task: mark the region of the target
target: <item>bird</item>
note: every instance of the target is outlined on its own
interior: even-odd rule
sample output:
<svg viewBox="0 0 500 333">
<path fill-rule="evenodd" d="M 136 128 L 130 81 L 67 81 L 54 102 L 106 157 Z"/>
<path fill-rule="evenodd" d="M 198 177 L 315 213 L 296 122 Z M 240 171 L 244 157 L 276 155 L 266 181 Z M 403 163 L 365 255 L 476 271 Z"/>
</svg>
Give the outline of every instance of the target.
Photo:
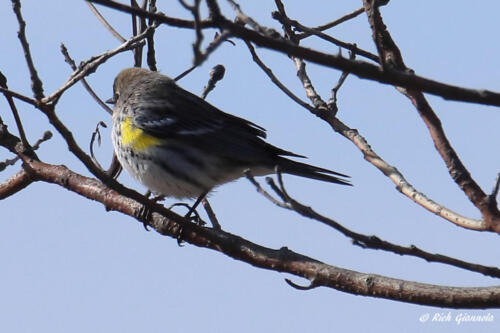
<svg viewBox="0 0 500 333">
<path fill-rule="evenodd" d="M 158 195 L 180 199 L 194 199 L 204 196 L 215 188 L 244 176 L 247 169 L 253 176 L 261 176 L 275 173 L 277 168 L 283 173 L 344 185 L 351 185 L 345 174 L 296 161 L 289 158 L 304 158 L 304 156 L 276 147 L 266 142 L 266 129 L 248 120 L 224 112 L 201 98 L 182 88 L 171 78 L 158 72 L 135 67 L 122 70 L 116 77 L 113 84 L 113 97 L 106 102 L 114 104 L 112 118 L 112 141 L 116 157 L 124 169 L 150 191 Z"/>
</svg>

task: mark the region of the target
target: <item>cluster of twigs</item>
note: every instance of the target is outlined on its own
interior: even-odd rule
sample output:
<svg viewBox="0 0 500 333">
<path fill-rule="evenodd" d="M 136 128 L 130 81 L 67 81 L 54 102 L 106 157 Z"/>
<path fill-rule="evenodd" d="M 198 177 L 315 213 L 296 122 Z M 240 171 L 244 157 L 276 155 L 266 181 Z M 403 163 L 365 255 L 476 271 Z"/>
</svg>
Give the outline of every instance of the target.
<svg viewBox="0 0 500 333">
<path fill-rule="evenodd" d="M 181 227 L 185 242 L 222 252 L 231 257 L 265 269 L 289 273 L 309 279 L 310 283 L 307 287 L 298 286 L 288 281 L 290 285 L 302 289 L 326 286 L 354 294 L 379 297 L 413 303 L 454 308 L 487 308 L 500 307 L 500 286 L 465 288 L 431 285 L 352 271 L 326 264 L 284 248 L 277 250 L 269 249 L 222 230 L 206 201 L 205 205 L 216 227 L 210 228 L 191 223 L 180 216 L 133 190 L 125 187 L 115 180 L 116 165 L 106 171 L 79 146 L 68 127 L 57 117 L 56 108 L 59 98 L 77 82 L 81 82 L 91 95 L 108 113 L 112 112 L 86 82 L 85 77 L 96 71 L 100 65 L 118 53 L 133 51 L 135 66 L 142 66 L 143 47 L 147 47 L 147 64 L 151 70 L 156 70 L 154 39 L 155 29 L 161 24 L 172 27 L 191 29 L 195 32 L 193 67 L 177 77 L 182 77 L 201 64 L 226 40 L 236 38 L 244 41 L 255 62 L 266 74 L 273 83 L 295 102 L 330 125 L 332 129 L 354 144 L 363 154 L 365 159 L 396 184 L 397 190 L 424 208 L 463 228 L 500 233 L 500 214 L 496 200 L 500 179 L 496 180 L 491 194 L 486 194 L 471 176 L 448 140 L 437 116 L 423 94 L 427 92 L 448 99 L 489 105 L 500 106 L 500 93 L 462 88 L 418 76 L 405 66 L 402 55 L 384 23 L 378 8 L 389 1 L 364 0 L 362 7 L 340 18 L 317 27 L 308 27 L 289 17 L 281 0 L 275 0 L 276 10 L 272 17 L 282 25 L 283 33 L 261 25 L 245 13 L 236 2 L 229 0 L 236 18 L 232 21 L 223 15 L 216 0 L 205 0 L 210 13 L 204 20 L 200 13 L 200 0 L 194 0 L 192 5 L 180 0 L 181 5 L 192 15 L 193 20 L 173 18 L 157 12 L 156 1 L 144 0 L 139 4 L 132 0 L 130 6 L 108 0 L 88 0 L 89 7 L 106 28 L 122 43 L 119 47 L 93 57 L 77 66 L 64 45 L 60 47 L 66 61 L 74 71 L 64 85 L 46 97 L 29 46 L 19 0 L 12 0 L 13 8 L 19 24 L 19 37 L 30 73 L 34 98 L 8 89 L 7 80 L 0 75 L 0 90 L 7 100 L 14 117 L 19 136 L 12 134 L 0 118 L 0 145 L 10 151 L 15 157 L 0 163 L 0 171 L 22 160 L 22 166 L 16 174 L 0 183 L 0 199 L 11 196 L 37 181 L 53 183 L 93 200 L 99 201 L 109 210 L 115 210 L 142 221 L 144 217 L 139 213 L 145 206 L 152 212 L 147 223 L 162 235 L 176 237 Z M 463 216 L 434 201 L 413 187 L 397 169 L 378 155 L 363 136 L 337 118 L 337 93 L 349 74 L 395 86 L 400 92 L 409 98 L 424 123 L 452 178 L 481 214 L 481 220 Z M 277 205 L 328 225 L 351 239 L 358 246 L 422 258 L 500 279 L 500 269 L 467 262 L 446 255 L 429 253 L 413 245 L 407 247 L 388 242 L 377 237 L 358 233 L 296 201 L 287 193 L 278 169 L 278 185 L 268 178 L 268 183 L 275 195 L 269 193 L 248 173 L 248 178 L 260 193 Z M 93 177 L 83 176 L 65 167 L 43 163 L 34 152 L 42 142 L 51 138 L 47 132 L 33 147 L 28 141 L 15 105 L 15 100 L 30 104 L 44 114 L 75 156 L 85 165 Z M 300 98 L 289 89 L 260 58 L 255 49 L 256 45 L 288 55 L 293 62 L 309 102 Z M 325 31 L 364 13 L 367 17 L 378 53 L 374 54 L 328 35 Z M 339 78 L 326 101 L 317 92 L 307 73 L 306 61 L 321 64 L 342 71 Z M 131 14 L 133 37 L 126 41 L 109 23 L 92 3 L 96 3 Z M 301 40 L 316 37 L 347 50 L 350 56 L 346 58 L 340 54 L 327 54 L 300 45 Z M 216 67 L 203 94 L 204 98 L 223 74 L 223 67 Z M 204 32 L 208 28 L 218 28 L 220 32 L 203 50 Z"/>
</svg>

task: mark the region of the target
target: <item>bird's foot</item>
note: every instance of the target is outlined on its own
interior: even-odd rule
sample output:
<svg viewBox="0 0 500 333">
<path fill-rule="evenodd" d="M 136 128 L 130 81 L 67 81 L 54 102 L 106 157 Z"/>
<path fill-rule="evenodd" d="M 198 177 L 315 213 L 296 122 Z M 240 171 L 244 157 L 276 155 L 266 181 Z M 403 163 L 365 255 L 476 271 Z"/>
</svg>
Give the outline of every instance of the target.
<svg viewBox="0 0 500 333">
<path fill-rule="evenodd" d="M 206 225 L 206 222 L 202 219 L 197 211 L 191 206 L 185 203 L 173 203 L 169 208 L 170 210 L 171 208 L 180 206 L 185 207 L 188 209 L 188 213 L 183 216 L 187 219 L 191 222 L 195 222 L 198 226 L 202 226 Z M 177 234 L 176 239 L 177 237 L 177 242 L 179 246 L 183 246 L 183 239 L 184 227 L 181 225 Z"/>
</svg>

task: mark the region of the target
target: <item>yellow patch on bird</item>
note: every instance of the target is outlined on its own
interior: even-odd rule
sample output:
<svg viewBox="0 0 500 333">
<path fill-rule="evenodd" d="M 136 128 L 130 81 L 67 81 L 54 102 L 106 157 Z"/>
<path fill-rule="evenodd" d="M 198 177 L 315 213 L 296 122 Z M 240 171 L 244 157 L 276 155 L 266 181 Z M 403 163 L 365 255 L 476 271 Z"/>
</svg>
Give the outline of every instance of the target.
<svg viewBox="0 0 500 333">
<path fill-rule="evenodd" d="M 136 151 L 141 151 L 151 147 L 159 144 L 162 140 L 146 133 L 141 129 L 133 125 L 132 121 L 130 117 L 126 117 L 124 121 L 121 124 L 121 141 L 122 145 L 129 146 Z"/>
</svg>

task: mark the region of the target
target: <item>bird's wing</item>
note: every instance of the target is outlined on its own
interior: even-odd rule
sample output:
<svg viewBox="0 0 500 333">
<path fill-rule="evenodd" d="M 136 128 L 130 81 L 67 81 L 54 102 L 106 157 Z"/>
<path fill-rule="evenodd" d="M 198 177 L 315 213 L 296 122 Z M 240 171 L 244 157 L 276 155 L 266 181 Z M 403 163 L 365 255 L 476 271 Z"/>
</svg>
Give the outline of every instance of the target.
<svg viewBox="0 0 500 333">
<path fill-rule="evenodd" d="M 232 131 L 241 136 L 266 137 L 265 129 L 249 121 L 223 112 L 197 96 L 173 84 L 161 92 L 163 99 L 153 98 L 153 94 L 144 97 L 141 103 L 135 105 L 136 108 L 140 107 L 140 112 L 133 112 L 134 115 L 133 120 L 135 125 L 147 132 L 156 136 L 168 138 L 174 138 L 180 136 L 195 136 L 209 134 L 225 133 L 230 136 Z M 143 103 L 148 100 L 147 104 Z"/>
<path fill-rule="evenodd" d="M 220 110 L 199 97 L 179 87 L 173 82 L 166 86 L 160 91 L 153 91 L 143 92 L 149 96 L 143 96 L 140 103 L 136 103 L 134 107 L 141 107 L 140 112 L 134 112 L 133 120 L 136 126 L 155 136 L 167 139 L 181 139 L 187 141 L 201 150 L 208 149 L 213 153 L 223 157 L 240 160 L 242 164 L 261 159 L 268 160 L 279 155 L 285 155 L 297 157 L 304 157 L 268 144 L 261 139 L 267 136 L 264 128 L 247 120 L 231 115 Z M 157 97 L 159 93 L 163 97 L 160 102 Z"/>
</svg>

